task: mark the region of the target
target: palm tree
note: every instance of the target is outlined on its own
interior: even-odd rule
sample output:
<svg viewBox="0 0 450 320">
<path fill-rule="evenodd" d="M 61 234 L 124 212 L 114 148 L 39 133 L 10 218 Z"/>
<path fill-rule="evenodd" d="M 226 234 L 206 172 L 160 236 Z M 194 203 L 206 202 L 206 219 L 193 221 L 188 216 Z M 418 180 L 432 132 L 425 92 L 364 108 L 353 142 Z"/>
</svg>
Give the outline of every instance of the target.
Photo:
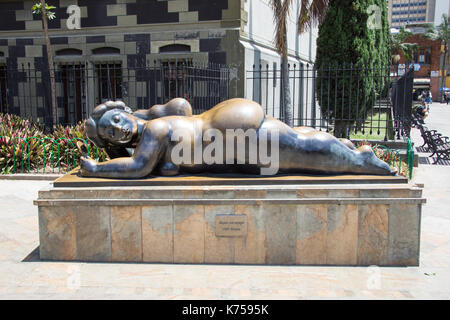
<svg viewBox="0 0 450 320">
<path fill-rule="evenodd" d="M 293 125 L 291 100 L 290 97 L 289 72 L 287 53 L 287 21 L 293 0 L 269 0 L 274 13 L 274 22 L 276 27 L 275 38 L 275 44 L 277 51 L 281 56 L 282 62 L 281 74 L 282 84 L 282 99 L 284 114 L 284 119 L 285 123 L 292 127 Z M 324 20 L 329 0 L 301 0 L 300 5 L 301 5 L 300 12 L 298 19 L 297 30 L 299 34 L 300 34 L 306 31 L 312 26 L 319 23 L 319 24 Z"/>
<path fill-rule="evenodd" d="M 46 42 L 46 46 L 48 62 L 50 78 L 51 96 L 52 121 L 52 125 L 56 125 L 57 121 L 56 96 L 55 91 L 55 81 L 53 65 L 53 59 L 52 55 L 48 30 L 48 26 L 47 19 L 51 20 L 55 18 L 55 14 L 52 10 L 56 8 L 56 7 L 46 4 L 44 0 L 40 0 L 40 3 L 36 3 L 32 8 L 33 14 L 41 14 L 42 19 L 45 38 Z"/>
<path fill-rule="evenodd" d="M 444 52 L 442 68 L 443 72 L 441 88 L 444 88 L 446 84 L 447 68 L 447 63 L 446 65 L 448 54 L 450 33 L 448 19 L 448 15 L 443 13 L 442 17 L 442 21 L 440 25 L 439 25 L 437 29 L 433 25 L 429 25 L 427 31 L 424 35 L 424 37 L 433 40 L 440 40 L 443 47 Z M 440 90 L 439 94 L 442 95 L 442 91 Z"/>
<path fill-rule="evenodd" d="M 400 58 L 400 54 L 403 54 L 407 62 L 412 60 L 412 55 L 414 51 L 417 47 L 417 43 L 409 43 L 405 42 L 409 37 L 413 35 L 413 33 L 402 26 L 398 33 L 391 33 L 391 59 L 393 64 L 398 64 Z"/>
</svg>

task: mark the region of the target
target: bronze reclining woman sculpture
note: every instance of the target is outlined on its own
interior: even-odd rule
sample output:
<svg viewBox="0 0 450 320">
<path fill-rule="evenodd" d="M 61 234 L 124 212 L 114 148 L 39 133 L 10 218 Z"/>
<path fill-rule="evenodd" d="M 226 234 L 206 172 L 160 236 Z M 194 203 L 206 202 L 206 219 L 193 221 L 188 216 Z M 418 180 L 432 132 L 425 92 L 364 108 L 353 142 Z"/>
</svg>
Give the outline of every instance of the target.
<svg viewBox="0 0 450 320">
<path fill-rule="evenodd" d="M 370 147 L 364 146 L 354 150 L 328 133 L 302 128 L 291 128 L 279 120 L 265 115 L 261 106 L 255 102 L 238 98 L 222 102 L 202 114 L 191 116 L 188 103 L 181 101 L 156 108 L 160 112 L 141 110 L 134 113 L 122 102 L 109 102 L 97 106 L 86 124 L 88 136 L 97 146 L 105 148 L 112 159 L 100 164 L 86 156 L 81 158 L 81 176 L 88 176 L 118 178 L 141 178 L 154 173 L 165 175 L 175 175 L 182 172 L 188 173 L 211 172 L 233 172 L 259 174 L 260 170 L 269 166 L 258 158 L 256 162 L 251 162 L 251 144 L 245 144 L 245 154 L 244 161 L 234 158 L 233 164 L 224 158 L 222 162 L 216 163 L 192 161 L 178 163 L 173 160 L 173 151 L 181 141 L 190 144 L 192 153 L 188 158 L 195 159 L 195 143 L 200 141 L 201 152 L 214 140 L 201 138 L 210 129 L 223 133 L 224 140 L 229 132 L 240 130 L 244 132 L 254 130 L 258 143 L 266 139 L 271 146 L 277 145 L 279 154 L 277 166 L 279 173 L 314 173 L 337 174 L 351 173 L 360 174 L 393 175 L 397 172 L 388 165 L 376 157 Z M 136 148 L 131 157 L 125 148 Z"/>
<path fill-rule="evenodd" d="M 148 109 L 140 109 L 133 112 L 130 108 L 126 106 L 124 102 L 120 101 L 108 101 L 96 107 L 87 122 L 87 134 L 89 139 L 98 147 L 104 148 L 109 157 L 112 159 L 120 157 L 127 157 L 133 155 L 126 148 L 134 148 L 135 144 L 124 145 L 122 144 L 118 145 L 110 144 L 98 135 L 96 123 L 95 121 L 101 117 L 105 111 L 117 108 L 126 111 L 127 113 L 131 113 L 136 117 L 145 120 L 151 120 L 167 116 L 192 116 L 192 108 L 189 102 L 183 98 L 175 98 L 163 105 L 155 105 Z"/>
</svg>

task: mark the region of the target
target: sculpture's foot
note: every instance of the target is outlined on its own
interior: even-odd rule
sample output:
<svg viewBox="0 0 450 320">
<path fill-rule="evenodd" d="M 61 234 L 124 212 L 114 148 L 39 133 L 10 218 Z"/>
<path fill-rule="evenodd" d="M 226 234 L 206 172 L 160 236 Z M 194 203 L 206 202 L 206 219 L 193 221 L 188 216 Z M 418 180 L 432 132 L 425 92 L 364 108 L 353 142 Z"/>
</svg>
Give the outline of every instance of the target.
<svg viewBox="0 0 450 320">
<path fill-rule="evenodd" d="M 179 166 L 178 166 L 173 163 L 169 162 L 164 162 L 159 168 L 160 174 L 164 176 L 173 176 L 179 174 Z"/>
<path fill-rule="evenodd" d="M 397 168 L 391 168 L 391 175 L 395 175 L 393 176 L 398 175 L 398 171 Z"/>
<path fill-rule="evenodd" d="M 371 147 L 366 145 L 361 147 L 357 149 L 360 153 L 364 160 L 362 165 L 364 173 L 370 174 L 385 175 L 397 175 L 397 169 L 392 168 L 386 163 L 377 157 L 373 151 Z"/>
</svg>

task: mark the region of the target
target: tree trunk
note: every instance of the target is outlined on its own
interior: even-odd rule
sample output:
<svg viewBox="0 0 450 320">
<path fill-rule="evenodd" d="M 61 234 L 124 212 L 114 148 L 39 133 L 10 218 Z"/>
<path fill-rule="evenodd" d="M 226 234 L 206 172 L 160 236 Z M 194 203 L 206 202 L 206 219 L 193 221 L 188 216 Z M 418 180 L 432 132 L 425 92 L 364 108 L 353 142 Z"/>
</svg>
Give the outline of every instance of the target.
<svg viewBox="0 0 450 320">
<path fill-rule="evenodd" d="M 45 37 L 48 62 L 49 73 L 50 77 L 51 99 L 52 121 L 52 127 L 57 124 L 57 112 L 56 105 L 55 84 L 54 67 L 53 60 L 50 43 L 48 30 L 47 17 L 47 13 L 45 8 L 45 4 L 44 0 L 40 0 L 41 4 L 41 14 L 42 18 Z"/>
<path fill-rule="evenodd" d="M 347 138 L 350 136 L 350 132 L 352 129 L 352 122 L 347 120 L 335 120 L 334 129 L 333 135 L 337 138 Z"/>
<path fill-rule="evenodd" d="M 286 34 L 284 36 L 285 40 L 285 44 L 286 52 L 282 56 L 282 66 L 281 70 L 282 76 L 282 92 L 283 110 L 284 122 L 291 127 L 293 127 L 292 107 L 291 102 L 290 93 L 289 70 L 287 54 L 287 39 Z"/>
</svg>

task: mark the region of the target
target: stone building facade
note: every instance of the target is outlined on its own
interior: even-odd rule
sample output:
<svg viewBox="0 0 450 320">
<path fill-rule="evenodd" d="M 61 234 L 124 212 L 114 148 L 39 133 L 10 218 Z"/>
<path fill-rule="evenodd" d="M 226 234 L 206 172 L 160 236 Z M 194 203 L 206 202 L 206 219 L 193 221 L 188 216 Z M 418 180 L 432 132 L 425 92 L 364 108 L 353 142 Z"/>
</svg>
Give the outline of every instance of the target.
<svg viewBox="0 0 450 320">
<path fill-rule="evenodd" d="M 144 84 L 145 75 L 139 75 L 138 69 L 155 67 L 162 64 L 172 65 L 176 62 L 224 65 L 230 68 L 229 97 L 253 97 L 253 88 L 246 85 L 246 71 L 251 69 L 253 65 L 265 64 L 280 70 L 280 58 L 273 46 L 274 30 L 273 13 L 268 0 L 48 0 L 47 3 L 55 6 L 56 19 L 49 21 L 50 37 L 56 70 L 71 80 L 72 90 L 62 81 L 57 82 L 57 91 L 67 93 L 58 95 L 58 115 L 63 123 L 69 119 L 67 101 L 72 100 L 71 104 L 80 104 L 83 117 L 90 113 L 95 104 L 106 97 L 98 92 L 102 90 L 101 75 L 108 73 L 107 77 L 114 82 L 131 76 L 136 80 L 121 90 L 116 98 L 123 98 L 133 108 L 145 108 L 154 101 L 144 98 L 149 95 L 149 90 L 161 90 L 162 83 L 158 88 L 150 88 Z M 47 83 L 40 81 L 47 71 L 47 60 L 41 18 L 32 14 L 31 7 L 35 1 L 0 0 L 0 79 L 10 79 L 6 86 L 8 96 L 0 100 L 8 99 L 8 111 L 40 119 L 46 116 L 49 111 L 44 99 Z M 296 35 L 296 16 L 299 11 L 299 0 L 295 2 L 288 28 L 290 61 L 297 64 L 310 64 L 314 61 L 316 28 L 301 36 Z M 68 28 L 67 20 L 74 22 L 73 12 L 67 12 L 70 5 L 79 6 L 80 29 Z M 18 72 L 13 81 L 11 74 L 1 74 L 13 70 L 20 70 L 24 66 L 31 71 Z M 135 98 L 126 100 L 123 93 L 134 91 Z M 25 81 L 26 73 L 32 73 L 34 84 Z M 72 118 L 79 120 L 80 114 L 71 108 Z M 97 92 L 83 92 L 84 88 L 97 88 Z M 126 70 L 127 74 L 115 72 L 119 69 Z M 155 76 L 147 72 L 146 77 Z"/>
<path fill-rule="evenodd" d="M 421 87 L 430 90 L 434 101 L 438 101 L 439 97 L 439 91 L 441 80 L 440 81 L 439 71 L 441 66 L 440 62 L 441 56 L 441 45 L 439 40 L 432 40 L 424 38 L 422 34 L 414 34 L 405 41 L 408 43 L 417 43 L 417 49 L 413 55 L 413 63 L 420 65 L 420 69 L 414 71 L 415 83 L 421 83 L 421 85 L 416 85 L 416 87 Z M 402 54 L 399 64 L 405 64 L 405 59 Z"/>
</svg>

